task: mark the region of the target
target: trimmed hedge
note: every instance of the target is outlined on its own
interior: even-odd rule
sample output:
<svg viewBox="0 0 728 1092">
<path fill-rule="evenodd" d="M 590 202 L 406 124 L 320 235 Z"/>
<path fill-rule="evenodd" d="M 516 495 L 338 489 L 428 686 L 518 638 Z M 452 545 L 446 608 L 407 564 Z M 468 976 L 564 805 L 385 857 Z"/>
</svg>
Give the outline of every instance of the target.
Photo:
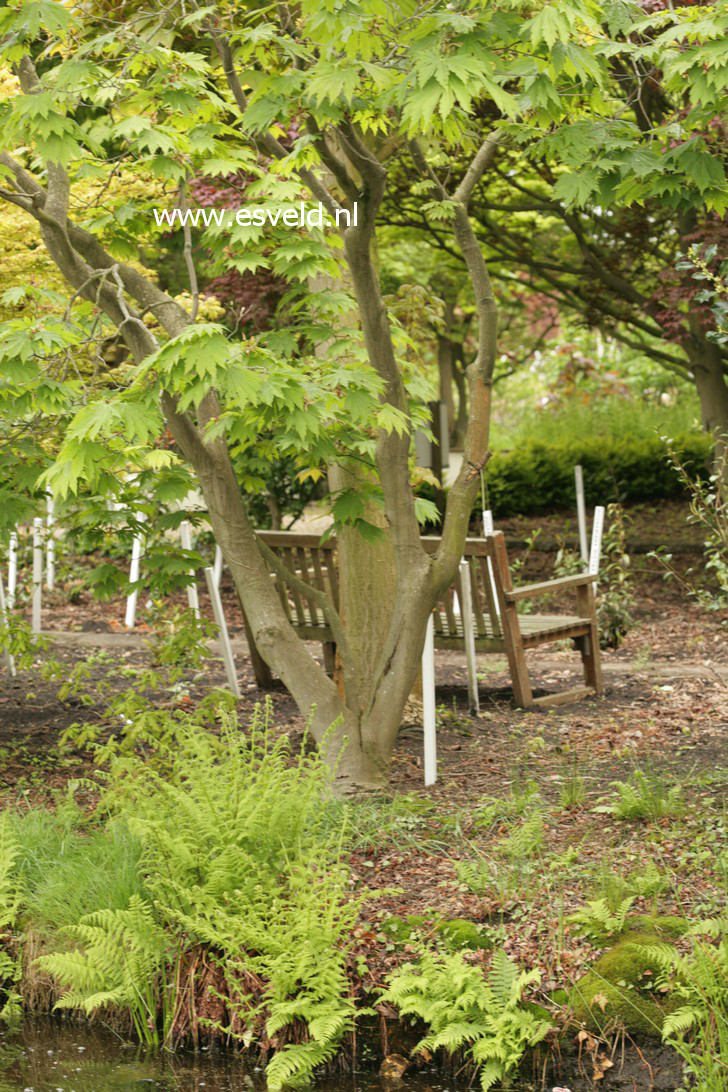
<svg viewBox="0 0 728 1092">
<path fill-rule="evenodd" d="M 642 435 L 623 440 L 607 436 L 595 436 L 591 439 L 565 440 L 560 444 L 528 443 L 514 450 L 496 452 L 488 462 L 485 472 L 488 502 L 496 517 L 575 508 L 574 467 L 579 463 L 583 469 L 586 501 L 588 505 L 682 497 L 684 491 L 666 454 L 665 445 L 657 435 Z M 712 439 L 708 434 L 686 433 L 672 438 L 675 447 L 692 475 L 707 476 L 712 453 Z M 480 497 L 475 508 L 480 512 Z"/>
</svg>

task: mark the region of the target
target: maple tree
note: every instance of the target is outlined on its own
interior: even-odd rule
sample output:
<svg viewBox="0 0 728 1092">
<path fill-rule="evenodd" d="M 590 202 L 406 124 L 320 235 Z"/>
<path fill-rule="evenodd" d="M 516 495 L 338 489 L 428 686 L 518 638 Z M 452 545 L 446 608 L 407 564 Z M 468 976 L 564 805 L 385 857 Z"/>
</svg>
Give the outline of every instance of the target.
<svg viewBox="0 0 728 1092">
<path fill-rule="evenodd" d="M 26 444 L 35 443 L 28 421 L 52 418 L 55 431 L 35 452 L 57 497 L 79 492 L 123 501 L 132 487 L 147 496 L 150 510 L 198 485 L 260 651 L 311 721 L 312 734 L 335 758 L 341 789 L 382 786 L 405 704 L 418 669 L 427 617 L 456 572 L 487 451 L 498 308 L 470 203 L 506 147 L 545 161 L 558 176 L 558 196 L 570 205 L 605 187 L 637 201 L 655 170 L 682 188 L 679 156 L 656 146 L 647 172 L 641 138 L 612 88 L 615 57 L 630 65 L 645 49 L 670 51 L 658 34 L 625 34 L 642 13 L 627 2 L 509 0 L 508 4 L 334 0 L 275 8 L 231 2 L 76 8 L 49 0 L 13 0 L 0 11 L 1 53 L 20 83 L 0 103 L 0 197 L 37 222 L 44 247 L 69 287 L 65 300 L 22 309 L 0 328 L 3 412 Z M 429 556 L 420 543 L 419 521 L 433 512 L 413 491 L 412 434 L 424 421 L 430 389 L 413 359 L 411 333 L 384 299 L 376 254 L 377 230 L 392 181 L 404 169 L 426 217 L 446 231 L 468 274 L 477 351 L 467 368 L 468 408 L 462 469 L 448 492 L 440 549 Z M 327 475 L 338 542 L 341 594 L 338 611 L 328 597 L 312 590 L 336 638 L 340 669 L 332 680 L 291 628 L 269 575 L 280 563 L 256 538 L 246 501 L 267 461 L 294 459 L 303 477 Z M 230 279 L 262 276 L 285 282 L 274 322 L 234 332 L 204 316 L 195 261 L 197 236 L 185 229 L 181 258 L 189 288 L 182 301 L 161 288 L 155 270 L 161 236 L 150 210 L 161 203 L 186 208 L 200 179 L 241 179 L 239 199 L 277 209 L 302 202 L 323 210 L 331 225 L 307 231 L 219 222 L 199 233 L 209 274 Z M 112 337 L 122 340 L 130 359 L 110 374 L 80 375 L 75 363 Z M 681 55 L 673 78 L 705 83 L 705 60 Z M 723 192 L 712 175 L 702 194 L 719 211 Z M 4 305 L 27 303 L 28 291 L 19 284 L 5 294 Z M 598 136 L 604 158 L 587 167 Z M 121 181 L 138 183 L 132 197 Z"/>
</svg>

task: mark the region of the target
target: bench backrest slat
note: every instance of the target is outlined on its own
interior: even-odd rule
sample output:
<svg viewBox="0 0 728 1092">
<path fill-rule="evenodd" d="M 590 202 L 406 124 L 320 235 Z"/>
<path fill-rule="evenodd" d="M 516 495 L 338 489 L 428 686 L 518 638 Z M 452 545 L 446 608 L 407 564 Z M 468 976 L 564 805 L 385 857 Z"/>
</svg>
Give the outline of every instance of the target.
<svg viewBox="0 0 728 1092">
<path fill-rule="evenodd" d="M 328 595 L 338 610 L 339 594 L 335 537 L 322 542 L 319 535 L 285 531 L 257 531 L 259 536 L 291 571 L 300 577 L 304 582 Z M 502 570 L 506 547 L 496 551 L 494 536 L 488 538 L 466 539 L 464 557 L 469 562 L 476 638 L 501 637 L 503 633 L 496 600 L 498 582 L 504 580 Z M 325 625 L 322 609 L 313 599 L 286 583 L 280 575 L 274 574 L 275 583 L 288 618 L 295 625 Z M 443 594 L 434 611 L 434 628 L 439 637 L 454 638 L 462 634 L 462 624 L 453 604 L 456 592 L 462 609 L 463 596 L 459 570 L 452 584 Z M 440 547 L 441 539 L 435 536 L 423 536 L 422 545 L 431 554 Z M 510 588 L 510 577 L 506 562 L 506 585 Z M 491 570 L 496 584 L 495 590 L 491 581 Z"/>
<path fill-rule="evenodd" d="M 309 572 L 309 567 L 306 547 L 298 547 L 296 551 L 296 556 L 301 577 L 307 584 L 313 584 L 312 576 Z M 311 622 L 314 626 L 319 624 L 319 612 L 315 601 L 312 597 L 307 595 L 305 599 L 310 615 Z M 324 620 L 322 616 L 321 621 L 323 625 Z"/>
</svg>

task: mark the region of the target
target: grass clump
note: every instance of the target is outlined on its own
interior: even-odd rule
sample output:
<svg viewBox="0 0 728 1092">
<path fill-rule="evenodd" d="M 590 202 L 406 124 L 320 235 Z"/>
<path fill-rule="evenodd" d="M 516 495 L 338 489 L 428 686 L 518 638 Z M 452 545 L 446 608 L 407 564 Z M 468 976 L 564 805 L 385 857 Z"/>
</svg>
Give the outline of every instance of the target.
<svg viewBox="0 0 728 1092">
<path fill-rule="evenodd" d="M 33 810 L 25 813 L 7 813 L 8 830 L 19 846 L 18 875 L 26 905 L 31 908 L 34 928 L 48 935 L 54 935 L 75 924 L 85 915 L 104 909 L 124 909 L 133 895 L 143 895 L 143 886 L 139 869 L 141 844 L 123 820 L 112 821 L 102 828 L 84 832 L 78 815 Z"/>
</svg>

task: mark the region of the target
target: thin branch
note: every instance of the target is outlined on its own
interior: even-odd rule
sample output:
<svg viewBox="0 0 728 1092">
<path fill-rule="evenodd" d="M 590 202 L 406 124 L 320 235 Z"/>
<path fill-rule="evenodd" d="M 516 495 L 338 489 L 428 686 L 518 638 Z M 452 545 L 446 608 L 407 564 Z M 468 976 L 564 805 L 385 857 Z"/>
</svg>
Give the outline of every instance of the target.
<svg viewBox="0 0 728 1092">
<path fill-rule="evenodd" d="M 236 71 L 231 47 L 229 42 L 214 25 L 208 23 L 208 28 L 215 45 L 222 64 L 225 77 L 241 115 L 247 111 L 248 101 Z M 302 167 L 297 170 L 298 175 L 317 199 L 321 201 L 332 216 L 336 219 L 336 210 L 342 207 L 315 173 L 308 168 Z M 264 133 L 257 138 L 260 145 L 273 159 L 284 159 L 289 154 L 280 142 L 269 133 Z"/>
<path fill-rule="evenodd" d="M 184 242 L 183 253 L 188 275 L 192 300 L 192 308 L 190 320 L 193 324 L 196 320 L 199 307 L 199 291 L 198 280 L 192 252 L 192 236 L 187 214 L 188 210 L 186 191 L 186 183 L 182 180 L 179 185 L 178 198 L 179 209 L 182 215 L 183 237 Z"/>
<path fill-rule="evenodd" d="M 503 130 L 494 130 L 485 139 L 470 164 L 465 175 L 453 194 L 453 199 L 458 202 L 467 205 L 474 189 L 481 179 L 484 173 L 492 164 L 499 146 L 504 137 Z"/>
</svg>

